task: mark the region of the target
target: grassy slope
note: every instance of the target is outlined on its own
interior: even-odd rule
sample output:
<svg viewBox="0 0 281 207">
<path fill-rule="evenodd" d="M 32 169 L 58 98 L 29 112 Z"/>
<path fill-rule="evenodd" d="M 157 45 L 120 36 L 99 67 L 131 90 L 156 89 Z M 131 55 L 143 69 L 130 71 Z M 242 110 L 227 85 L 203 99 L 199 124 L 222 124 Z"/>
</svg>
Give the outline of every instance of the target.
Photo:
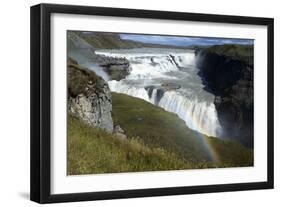
<svg viewBox="0 0 281 207">
<path fill-rule="evenodd" d="M 240 166 L 247 166 L 252 165 L 252 151 L 245 148 L 241 145 L 237 143 L 228 141 L 222 141 L 216 138 L 202 137 L 198 137 L 197 133 L 187 128 L 181 120 L 176 116 L 142 100 L 122 94 L 113 93 L 113 118 L 116 123 L 121 124 L 130 138 L 124 140 L 96 128 L 91 127 L 76 118 L 69 115 L 68 120 L 68 174 L 71 175 L 101 173 L 124 172 L 149 171 L 154 170 L 164 170 L 187 169 L 215 167 Z M 202 144 L 203 139 L 211 145 L 217 152 L 221 159 L 215 162 L 207 161 L 208 154 Z"/>
<path fill-rule="evenodd" d="M 120 37 L 117 35 L 113 33 L 94 33 L 94 35 L 84 35 L 80 33 L 79 35 L 91 45 L 95 48 L 99 48 L 101 49 L 105 48 L 107 49 L 128 48 L 141 47 L 141 44 L 136 43 L 138 42 L 128 41 L 122 41 Z"/>
<path fill-rule="evenodd" d="M 116 124 L 120 124 L 125 131 L 129 139 L 120 139 L 99 129 L 88 126 L 81 121 L 69 115 L 68 118 L 68 175 L 101 173 L 124 172 L 160 170 L 190 169 L 212 167 L 241 166 L 247 166 L 252 165 L 252 151 L 245 148 L 241 145 L 237 143 L 226 141 L 222 141 L 215 138 L 201 137 L 195 132 L 187 128 L 184 123 L 174 114 L 165 111 L 140 99 L 135 98 L 122 94 L 112 93 L 113 107 L 113 118 Z M 220 161 L 214 162 L 208 161 L 208 154 L 203 145 L 203 139 L 207 142 L 222 155 Z"/>
<path fill-rule="evenodd" d="M 69 175 L 101 173 L 126 172 L 160 170 L 185 169 L 198 167 L 187 161 L 179 158 L 176 154 L 168 152 L 160 148 L 152 148 L 144 144 L 141 140 L 136 138 L 126 139 L 120 139 L 99 129 L 91 127 L 81 121 L 80 120 L 69 115 L 68 120 L 68 160 L 67 171 Z M 201 166 L 204 166 L 202 162 Z"/>
<path fill-rule="evenodd" d="M 184 123 L 176 114 L 170 113 L 143 100 L 122 94 L 112 93 L 113 111 L 113 119 L 115 124 L 120 124 L 125 131 L 128 137 L 139 137 L 148 145 L 154 147 L 160 147 L 176 153 L 188 160 L 195 163 L 204 160 L 209 161 L 216 166 L 247 166 L 252 165 L 252 150 L 249 150 L 236 142 L 227 140 L 223 141 L 216 138 L 208 137 L 190 129 Z M 220 159 L 218 160 L 214 160 L 212 155 L 211 157 L 209 148 L 214 149 Z M 207 144 L 210 147 L 206 147 Z"/>
</svg>

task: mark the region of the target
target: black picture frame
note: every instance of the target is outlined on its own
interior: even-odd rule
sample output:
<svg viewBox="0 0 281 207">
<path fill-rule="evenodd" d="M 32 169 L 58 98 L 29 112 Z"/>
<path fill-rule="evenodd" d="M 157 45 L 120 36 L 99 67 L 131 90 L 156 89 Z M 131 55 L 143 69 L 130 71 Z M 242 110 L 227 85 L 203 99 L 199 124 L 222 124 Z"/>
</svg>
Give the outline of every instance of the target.
<svg viewBox="0 0 281 207">
<path fill-rule="evenodd" d="M 274 73 L 273 68 L 274 58 L 274 19 L 268 18 L 220 15 L 192 13 L 144 10 L 95 7 L 66 5 L 44 4 L 40 4 L 31 7 L 31 60 L 31 144 L 31 150 L 30 155 L 31 159 L 30 190 L 30 200 L 40 203 L 48 203 L 110 199 L 157 196 L 203 193 L 265 189 L 271 189 L 274 185 L 274 164 L 273 130 L 274 113 L 273 98 L 274 88 L 273 77 Z M 51 50 L 50 39 L 51 26 L 50 17 L 52 13 L 61 13 L 91 15 L 122 17 L 147 18 L 155 19 L 174 20 L 215 23 L 228 23 L 254 25 L 262 25 L 267 26 L 267 40 L 268 42 L 267 55 L 268 60 L 267 67 L 268 80 L 267 89 L 268 96 L 267 101 L 268 106 L 267 111 L 268 115 L 267 124 L 268 129 L 267 140 L 267 181 L 263 182 L 255 182 L 228 184 L 193 186 L 129 190 L 98 192 L 91 192 L 68 194 L 50 194 L 51 185 L 50 178 L 51 163 L 50 154 L 51 145 L 50 141 L 51 119 L 50 109 L 51 105 L 51 85 L 50 54 Z"/>
</svg>

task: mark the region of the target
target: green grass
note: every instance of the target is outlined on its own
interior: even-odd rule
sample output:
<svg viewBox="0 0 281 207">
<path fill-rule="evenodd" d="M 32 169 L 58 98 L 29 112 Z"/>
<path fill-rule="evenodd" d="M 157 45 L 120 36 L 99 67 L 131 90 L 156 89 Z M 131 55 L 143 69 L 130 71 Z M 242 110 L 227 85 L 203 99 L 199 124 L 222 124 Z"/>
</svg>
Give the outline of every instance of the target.
<svg viewBox="0 0 281 207">
<path fill-rule="evenodd" d="M 205 167 L 207 163 L 201 162 L 200 165 L 192 163 L 178 157 L 176 154 L 167 152 L 162 148 L 151 148 L 144 144 L 139 138 L 121 139 L 100 129 L 94 128 L 69 115 L 68 120 L 68 140 L 67 144 L 68 146 L 67 150 L 68 154 L 67 159 L 68 159 L 67 168 L 68 175 L 91 174 L 96 173 L 129 172 L 160 170 L 165 170 L 188 169 L 192 168 Z"/>
<path fill-rule="evenodd" d="M 195 163 L 202 161 L 207 162 L 212 166 L 218 167 L 225 166 L 251 166 L 253 163 L 253 151 L 244 147 L 240 143 L 228 140 L 223 140 L 206 136 L 188 128 L 185 124 L 183 120 L 179 119 L 176 114 L 168 112 L 145 101 L 140 99 L 131 97 L 123 94 L 112 93 L 113 115 L 114 124 L 119 124 L 125 131 L 128 137 L 134 137 L 138 136 L 146 145 L 153 147 L 158 147 L 163 148 L 170 152 L 174 152 L 185 159 Z"/>
<path fill-rule="evenodd" d="M 67 164 L 67 171 L 68 175 L 106 173 L 127 172 L 173 170 L 202 168 L 221 167 L 250 166 L 253 164 L 253 152 L 238 143 L 230 141 L 223 141 L 216 138 L 207 137 L 192 130 L 185 126 L 184 122 L 175 115 L 140 99 L 131 97 L 123 94 L 112 93 L 113 111 L 113 117 L 115 124 L 120 124 L 129 139 L 121 139 L 100 129 L 94 128 L 86 124 L 80 120 L 69 115 L 68 117 Z M 211 156 L 210 151 L 206 148 L 206 144 L 211 147 L 219 159 L 215 159 Z"/>
</svg>

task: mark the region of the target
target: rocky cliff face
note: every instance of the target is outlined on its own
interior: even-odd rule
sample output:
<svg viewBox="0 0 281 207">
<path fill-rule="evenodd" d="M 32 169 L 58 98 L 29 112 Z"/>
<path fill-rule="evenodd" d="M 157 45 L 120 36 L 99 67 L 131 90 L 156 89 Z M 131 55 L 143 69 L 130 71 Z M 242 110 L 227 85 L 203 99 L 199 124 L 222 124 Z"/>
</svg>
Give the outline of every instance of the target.
<svg viewBox="0 0 281 207">
<path fill-rule="evenodd" d="M 205 86 L 205 90 L 207 90 L 215 95 L 215 104 L 218 114 L 219 120 L 224 130 L 223 136 L 240 141 L 243 144 L 248 147 L 253 147 L 253 94 L 253 61 L 247 61 L 218 53 L 209 51 L 202 51 L 197 54 L 198 58 L 198 66 L 200 69 L 199 75 L 201 76 Z"/>
<path fill-rule="evenodd" d="M 124 58 L 120 58 L 106 57 L 102 55 L 98 55 L 94 54 L 92 57 L 94 58 L 94 62 L 98 64 L 109 76 L 111 80 L 116 80 L 118 81 L 125 78 L 128 74 L 129 76 L 130 69 L 130 65 L 128 61 Z"/>
<path fill-rule="evenodd" d="M 113 132 L 113 123 L 111 115 L 112 108 L 111 99 L 111 93 L 107 84 L 104 80 L 95 74 L 94 72 L 84 68 L 81 68 L 74 60 L 68 59 L 68 69 L 67 73 L 68 83 L 68 111 L 73 115 L 84 121 L 90 125 L 96 127 L 101 128 L 109 132 Z"/>
<path fill-rule="evenodd" d="M 102 35 L 95 34 L 94 37 L 82 35 L 84 33 L 78 32 L 73 32 L 69 31 L 67 34 L 68 46 L 68 56 L 73 58 L 77 61 L 79 65 L 91 65 L 95 65 L 101 67 L 104 72 L 109 76 L 109 79 L 118 81 L 125 78 L 129 74 L 130 68 L 129 62 L 124 58 L 119 58 L 107 57 L 100 55 L 95 54 L 96 49 L 98 49 L 97 44 L 89 44 L 93 42 L 89 41 L 94 39 L 99 46 L 101 46 L 103 42 L 107 42 L 108 38 L 112 36 L 113 39 L 120 39 L 118 35 L 113 35 L 107 34 L 104 36 L 105 40 L 101 42 L 97 39 L 96 41 L 95 38 Z"/>
</svg>

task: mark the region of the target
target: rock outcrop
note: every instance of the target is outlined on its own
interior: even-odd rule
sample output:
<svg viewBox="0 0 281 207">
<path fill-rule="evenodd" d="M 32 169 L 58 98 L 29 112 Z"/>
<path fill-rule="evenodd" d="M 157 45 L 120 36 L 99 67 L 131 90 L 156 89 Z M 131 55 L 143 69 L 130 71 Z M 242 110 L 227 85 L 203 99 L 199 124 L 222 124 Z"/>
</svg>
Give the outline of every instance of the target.
<svg viewBox="0 0 281 207">
<path fill-rule="evenodd" d="M 254 143 L 253 134 L 253 61 L 246 61 L 242 59 L 235 58 L 214 52 L 204 51 L 204 50 L 197 54 L 198 60 L 198 66 L 200 70 L 199 74 L 202 78 L 206 90 L 214 94 L 215 95 L 215 99 L 214 103 L 217 111 L 219 120 L 224 132 L 223 136 L 229 138 L 237 140 L 246 146 L 252 148 Z"/>
<path fill-rule="evenodd" d="M 68 48 L 68 56 L 74 58 L 79 64 L 94 65 L 100 66 L 105 73 L 109 76 L 109 79 L 118 81 L 125 78 L 129 74 L 130 70 L 130 66 L 129 62 L 125 58 L 107 57 L 102 55 L 98 55 L 94 52 L 99 48 L 95 48 L 91 41 L 79 32 L 73 32 L 69 31 L 67 34 L 68 45 L 67 50 Z M 111 37 L 108 33 L 105 37 Z M 115 35 L 114 37 L 119 37 Z"/>
<path fill-rule="evenodd" d="M 150 86 L 146 86 L 145 89 L 147 91 L 149 98 L 152 98 L 153 93 L 155 93 L 154 96 L 154 104 L 158 105 L 158 104 L 166 91 L 176 90 L 181 88 L 182 87 L 178 84 L 174 83 L 163 83 L 159 86 L 151 85 Z"/>
<path fill-rule="evenodd" d="M 111 133 L 113 130 L 113 123 L 111 115 L 112 109 L 111 93 L 109 89 L 108 85 L 101 77 L 97 76 L 94 72 L 89 70 L 85 68 L 81 68 L 74 60 L 68 59 L 68 69 L 67 73 L 68 83 L 68 112 L 77 117 L 92 126 L 100 128 L 105 130 Z"/>
<path fill-rule="evenodd" d="M 125 134 L 124 130 L 122 129 L 120 125 L 115 125 L 113 130 L 113 134 L 116 136 L 121 139 L 126 139 L 127 137 Z"/>
<path fill-rule="evenodd" d="M 111 80 L 116 80 L 118 81 L 125 78 L 130 72 L 130 66 L 129 62 L 125 58 L 121 58 L 105 57 L 101 55 L 96 55 L 95 57 L 95 61 L 97 62 L 99 66 L 103 68 L 104 70 L 109 76 Z"/>
<path fill-rule="evenodd" d="M 164 90 L 168 91 L 171 90 L 176 90 L 181 88 L 182 87 L 178 84 L 174 83 L 165 83 L 161 84 L 161 87 L 165 89 Z"/>
<path fill-rule="evenodd" d="M 158 104 L 163 96 L 165 92 L 166 91 L 162 88 L 157 86 L 153 86 L 153 85 L 151 86 L 146 86 L 145 89 L 147 92 L 150 99 L 152 98 L 153 93 L 154 89 L 156 91 L 154 99 L 154 104 L 158 105 Z"/>
</svg>

